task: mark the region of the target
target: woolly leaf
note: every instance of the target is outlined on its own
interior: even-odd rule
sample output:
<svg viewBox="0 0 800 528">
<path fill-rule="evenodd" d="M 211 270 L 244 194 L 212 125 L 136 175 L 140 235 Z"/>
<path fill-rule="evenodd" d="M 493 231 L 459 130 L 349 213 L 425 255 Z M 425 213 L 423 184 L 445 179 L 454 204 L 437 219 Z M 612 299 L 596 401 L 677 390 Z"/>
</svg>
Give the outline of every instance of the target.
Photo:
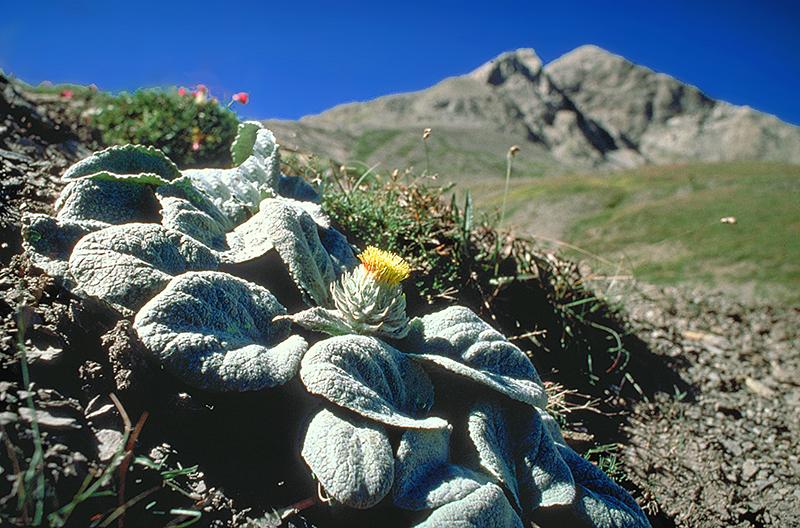
<svg viewBox="0 0 800 528">
<path fill-rule="evenodd" d="M 186 234 L 214 249 L 220 251 L 225 251 L 229 249 L 226 239 L 226 235 L 234 226 L 226 216 L 203 194 L 195 189 L 187 178 L 182 178 L 170 184 L 155 188 L 156 196 L 161 206 L 162 225 Z"/>
<path fill-rule="evenodd" d="M 235 167 L 230 169 L 197 169 L 184 171 L 185 175 L 191 179 L 195 186 L 207 194 L 218 208 L 226 214 L 234 223 L 239 224 L 256 212 L 262 199 L 277 194 L 280 175 L 280 159 L 274 134 L 257 122 L 248 122 L 240 125 L 239 134 L 232 147 L 232 153 L 235 157 Z"/>
<path fill-rule="evenodd" d="M 161 151 L 154 147 L 139 145 L 126 145 L 122 146 L 113 146 L 95 153 L 71 166 L 63 175 L 63 179 L 71 180 L 86 176 L 104 172 L 120 175 L 134 175 L 144 173 L 156 175 L 167 181 L 180 177 L 180 172 L 175 164 Z"/>
<path fill-rule="evenodd" d="M 193 185 L 208 196 L 211 201 L 232 223 L 237 224 L 241 223 L 258 210 L 258 205 L 263 198 L 269 194 L 268 190 L 261 191 L 258 186 L 243 175 L 239 167 L 232 169 L 218 169 L 214 168 L 185 170 L 183 174 L 190 179 Z"/>
<path fill-rule="evenodd" d="M 540 507 L 571 504 L 575 498 L 575 485 L 569 468 L 560 455 L 538 411 L 532 408 L 526 414 L 511 410 L 493 402 L 480 402 L 471 409 L 469 420 L 469 434 L 478 451 L 480 464 L 511 491 L 517 503 L 528 514 Z"/>
<path fill-rule="evenodd" d="M 148 175 L 120 176 L 107 173 L 101 173 L 89 177 L 70 182 L 62 191 L 55 205 L 58 220 L 80 222 L 94 221 L 110 225 L 153 221 L 157 215 L 158 205 L 150 182 L 163 180 L 152 180 Z"/>
<path fill-rule="evenodd" d="M 150 354 L 160 362 L 166 370 L 184 382 L 197 388 L 214 391 L 251 391 L 282 385 L 296 374 L 307 343 L 300 336 L 290 336 L 289 322 L 272 322 L 275 317 L 286 313 L 285 309 L 267 289 L 225 273 L 208 271 L 186 273 L 175 278 L 157 295 L 142 307 L 135 317 L 134 326 L 140 338 Z"/>
<path fill-rule="evenodd" d="M 489 481 L 487 477 L 467 468 L 450 462 L 450 446 L 451 427 L 431 430 L 411 430 L 404 432 L 397 451 L 394 496 L 394 504 L 402 509 L 417 510 L 436 508 L 444 504 L 462 499 Z"/>
<path fill-rule="evenodd" d="M 342 504 L 359 509 L 370 508 L 382 500 L 391 489 L 394 477 L 394 460 L 391 446 L 383 426 L 363 420 L 333 413 L 329 410 L 323 409 L 316 414 L 308 426 L 302 448 L 302 456 L 329 495 Z"/>
<path fill-rule="evenodd" d="M 90 296 L 99 298 L 127 315 L 136 310 L 166 285 L 176 275 L 189 270 L 212 269 L 218 267 L 218 260 L 211 250 L 188 236 L 156 224 L 128 224 L 119 226 L 112 226 L 84 236 L 76 245 L 69 260 L 69 272 L 82 292 Z"/>
<path fill-rule="evenodd" d="M 513 399 L 543 408 L 546 404 L 547 398 L 543 385 L 533 365 L 523 352 L 466 307 L 455 306 L 411 321 L 409 333 L 402 345 L 403 349 L 418 359 L 483 384 Z"/>
<path fill-rule="evenodd" d="M 600 469 L 565 445 L 559 445 L 559 451 L 571 470 L 580 492 L 576 507 L 578 512 L 588 523 L 598 528 L 650 528 L 650 524 L 645 514 L 628 492 L 614 482 Z"/>
<path fill-rule="evenodd" d="M 447 528 L 456 526 L 463 528 L 503 527 L 508 528 L 524 528 L 524 524 L 511 506 L 501 488 L 494 484 L 487 483 L 461 499 L 444 505 L 435 510 L 425 521 L 417 525 L 418 528 Z"/>
<path fill-rule="evenodd" d="M 22 218 L 22 228 L 23 248 L 33 264 L 45 271 L 49 275 L 61 279 L 65 279 L 67 275 L 69 257 L 77 241 L 87 234 L 104 226 L 91 223 L 81 223 L 68 220 L 61 221 L 46 215 L 25 213 Z"/>
<path fill-rule="evenodd" d="M 260 211 L 248 221 L 238 227 L 229 238 L 229 245 L 233 248 L 222 257 L 229 262 L 242 262 L 259 256 L 274 248 L 288 268 L 290 275 L 302 292 L 318 305 L 326 305 L 330 303 L 329 285 L 336 277 L 332 262 L 320 240 L 317 225 L 308 213 L 283 199 L 268 199 L 262 202 Z"/>
<path fill-rule="evenodd" d="M 481 466 L 509 489 L 518 506 L 520 505 L 519 492 L 519 485 L 517 479 L 514 453 L 511 444 L 509 427 L 506 422 L 504 413 L 495 404 L 480 402 L 470 410 L 468 422 L 469 435 L 477 450 Z"/>
<path fill-rule="evenodd" d="M 239 123 L 236 137 L 231 146 L 231 153 L 234 166 L 240 166 L 252 153 L 258 131 L 261 127 L 260 123 L 252 121 Z"/>
<path fill-rule="evenodd" d="M 439 428 L 447 426 L 445 421 L 435 417 L 421 418 L 433 405 L 433 387 L 425 371 L 401 352 L 374 338 L 356 335 L 336 336 L 316 343 L 303 358 L 300 371 L 300 376 L 308 391 L 321 396 L 334 403 L 369 418 L 391 426 L 413 428 Z"/>
</svg>

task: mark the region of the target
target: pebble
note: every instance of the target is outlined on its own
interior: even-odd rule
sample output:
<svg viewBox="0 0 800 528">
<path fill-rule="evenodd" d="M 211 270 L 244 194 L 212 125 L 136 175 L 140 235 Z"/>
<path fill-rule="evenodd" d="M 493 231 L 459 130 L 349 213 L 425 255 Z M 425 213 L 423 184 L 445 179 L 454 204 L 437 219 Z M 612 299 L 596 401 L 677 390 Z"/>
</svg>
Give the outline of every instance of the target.
<svg viewBox="0 0 800 528">
<path fill-rule="evenodd" d="M 748 481 L 757 473 L 758 469 L 755 463 L 752 459 L 747 459 L 742 466 L 742 478 L 744 481 Z"/>
</svg>

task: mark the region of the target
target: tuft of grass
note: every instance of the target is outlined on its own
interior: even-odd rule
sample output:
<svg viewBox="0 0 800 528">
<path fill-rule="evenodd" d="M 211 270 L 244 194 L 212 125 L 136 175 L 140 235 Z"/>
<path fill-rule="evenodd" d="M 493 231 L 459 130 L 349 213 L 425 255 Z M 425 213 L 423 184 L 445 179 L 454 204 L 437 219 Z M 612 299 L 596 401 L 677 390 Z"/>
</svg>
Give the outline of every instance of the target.
<svg viewBox="0 0 800 528">
<path fill-rule="evenodd" d="M 583 455 L 585 459 L 589 460 L 599 467 L 607 475 L 618 484 L 624 482 L 627 478 L 622 460 L 618 456 L 618 452 L 620 448 L 619 444 L 613 443 L 595 446 L 587 450 Z"/>
</svg>

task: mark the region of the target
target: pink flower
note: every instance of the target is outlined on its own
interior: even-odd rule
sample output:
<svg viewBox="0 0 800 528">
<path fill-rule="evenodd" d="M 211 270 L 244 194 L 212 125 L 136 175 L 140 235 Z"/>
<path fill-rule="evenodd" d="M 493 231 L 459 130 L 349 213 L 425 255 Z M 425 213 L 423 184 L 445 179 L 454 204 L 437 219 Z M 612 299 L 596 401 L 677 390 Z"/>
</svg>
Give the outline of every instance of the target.
<svg viewBox="0 0 800 528">
<path fill-rule="evenodd" d="M 208 91 L 207 87 L 203 84 L 198 84 L 196 87 L 196 91 L 200 93 L 206 94 Z"/>
<path fill-rule="evenodd" d="M 200 142 L 198 141 L 194 141 L 192 144 L 192 150 L 194 151 L 198 151 L 200 148 Z"/>
<path fill-rule="evenodd" d="M 60 94 L 62 98 L 66 99 L 70 99 L 72 98 L 74 94 L 72 90 L 68 89 L 64 89 Z"/>
<path fill-rule="evenodd" d="M 238 102 L 242 104 L 247 104 L 249 100 L 249 94 L 246 92 L 241 92 L 234 94 L 232 97 L 232 101 Z"/>
<path fill-rule="evenodd" d="M 187 95 L 188 92 L 187 92 L 186 88 L 182 87 L 180 87 L 177 92 L 179 96 L 183 96 Z"/>
</svg>

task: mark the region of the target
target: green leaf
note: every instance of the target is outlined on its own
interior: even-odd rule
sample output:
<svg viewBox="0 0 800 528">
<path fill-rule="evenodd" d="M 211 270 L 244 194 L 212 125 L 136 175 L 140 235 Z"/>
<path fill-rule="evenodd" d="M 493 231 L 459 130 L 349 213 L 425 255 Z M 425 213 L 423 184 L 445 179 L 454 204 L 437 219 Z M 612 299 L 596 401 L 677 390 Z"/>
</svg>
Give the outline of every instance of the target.
<svg viewBox="0 0 800 528">
<path fill-rule="evenodd" d="M 252 155 L 254 146 L 256 141 L 257 132 L 262 128 L 259 122 L 251 121 L 239 123 L 236 137 L 231 146 L 231 154 L 234 167 L 242 164 L 246 159 Z"/>
</svg>

